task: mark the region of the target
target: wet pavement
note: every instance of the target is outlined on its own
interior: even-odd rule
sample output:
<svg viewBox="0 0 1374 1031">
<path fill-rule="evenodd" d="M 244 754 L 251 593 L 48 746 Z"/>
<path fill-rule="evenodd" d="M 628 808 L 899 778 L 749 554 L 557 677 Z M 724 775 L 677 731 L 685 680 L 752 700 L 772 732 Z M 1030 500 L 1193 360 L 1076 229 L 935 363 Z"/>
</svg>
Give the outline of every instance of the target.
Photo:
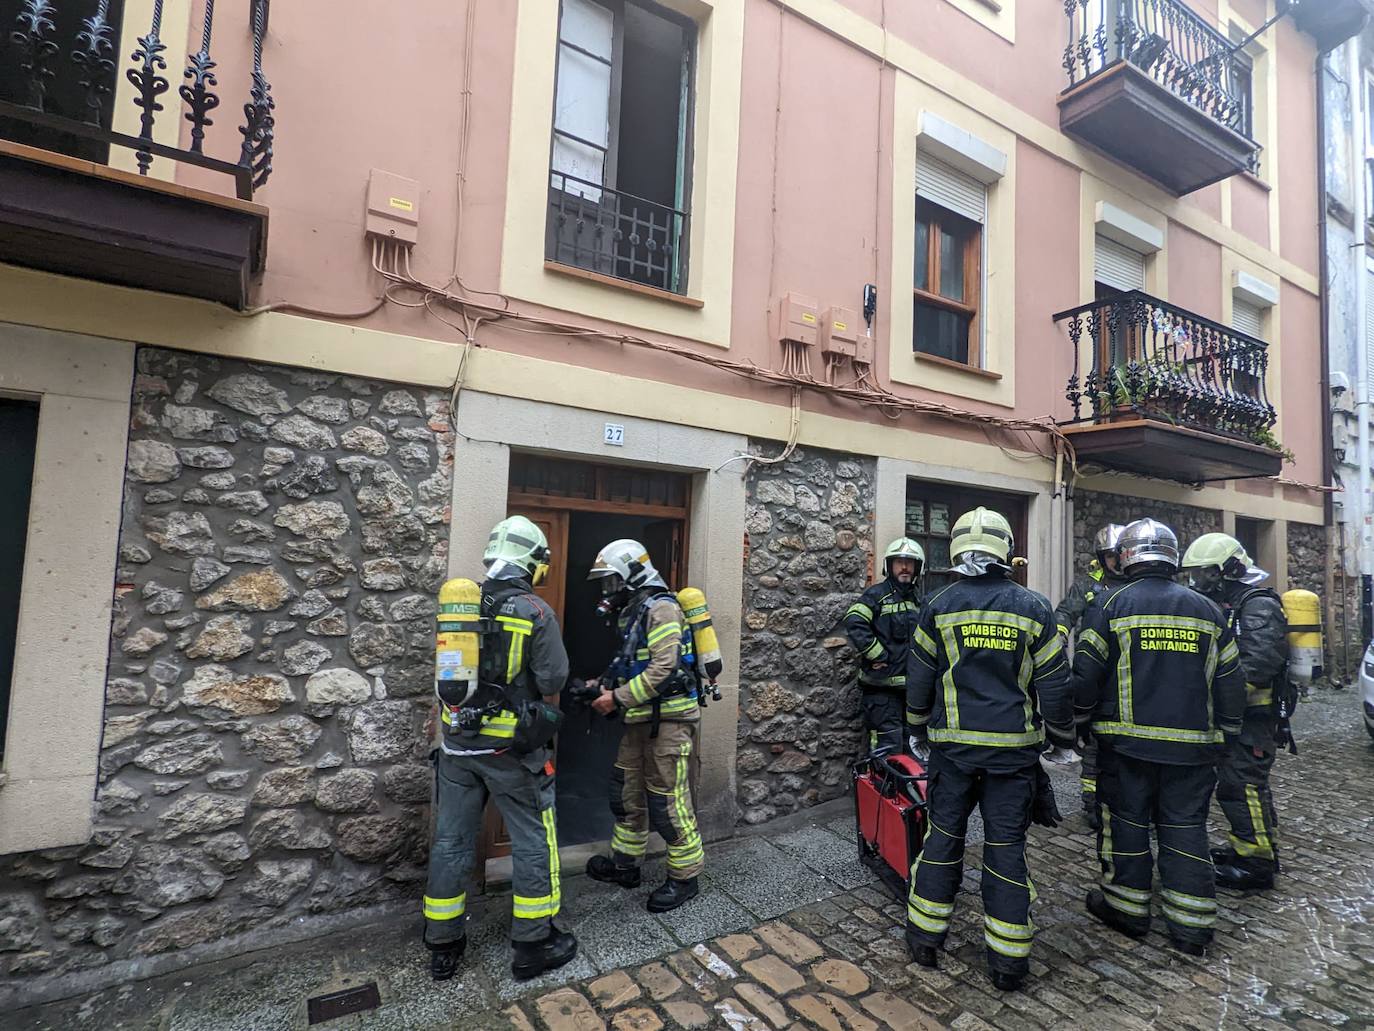
<svg viewBox="0 0 1374 1031">
<path fill-rule="evenodd" d="M 984 974 L 975 832 L 951 938 L 937 972 L 910 965 L 900 933 L 904 910 L 855 859 L 852 817 L 843 803 L 834 803 L 750 835 L 710 846 L 702 896 L 674 913 L 654 917 L 642 908 L 647 893 L 662 880 L 661 860 L 649 862 L 643 887 L 628 894 L 579 876 L 565 878 L 563 918 L 584 943 L 578 959 L 558 972 L 518 985 L 509 979 L 509 896 L 488 897 L 474 906 L 468 954 L 457 978 L 438 986 L 429 980 L 417 919 L 400 920 L 187 970 L 0 1017 L 6 1031 L 105 1029 L 241 1029 L 428 1028 L 656 1031 L 660 1028 L 849 1029 L 1187 1028 L 1191 1029 L 1374 1028 L 1374 750 L 1362 726 L 1358 698 L 1350 692 L 1324 692 L 1302 709 L 1296 726 L 1302 754 L 1280 756 L 1275 777 L 1285 872 L 1275 890 L 1243 897 L 1224 892 L 1216 943 L 1202 960 L 1172 951 L 1158 919 L 1150 937 L 1136 942 L 1106 930 L 1085 914 L 1081 898 L 1097 876 L 1092 837 L 1078 814 L 1075 765 L 1051 770 L 1067 820 L 1055 831 L 1033 828 L 1030 861 L 1039 896 L 1031 977 L 1023 993 L 997 994 Z M 379 1005 L 365 1012 L 309 1025 L 308 998 L 375 983 Z"/>
</svg>

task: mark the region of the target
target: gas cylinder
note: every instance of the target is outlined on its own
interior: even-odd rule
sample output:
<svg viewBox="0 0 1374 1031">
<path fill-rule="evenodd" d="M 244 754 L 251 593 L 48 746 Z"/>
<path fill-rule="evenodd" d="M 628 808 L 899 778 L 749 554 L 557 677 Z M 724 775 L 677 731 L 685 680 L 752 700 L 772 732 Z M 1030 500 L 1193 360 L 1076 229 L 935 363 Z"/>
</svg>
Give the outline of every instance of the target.
<svg viewBox="0 0 1374 1031">
<path fill-rule="evenodd" d="M 1282 594 L 1282 602 L 1288 625 L 1289 665 L 1289 677 L 1306 694 L 1315 678 L 1321 674 L 1323 655 L 1323 644 L 1321 622 L 1321 604 L 1317 593 L 1295 588 Z"/>
<path fill-rule="evenodd" d="M 723 662 L 704 592 L 692 587 L 686 587 L 678 592 L 677 599 L 692 630 L 694 648 L 700 667 L 709 682 L 714 683 L 723 669 Z"/>
<path fill-rule="evenodd" d="M 455 708 L 467 702 L 477 690 L 479 680 L 480 650 L 485 621 L 481 618 L 481 594 L 479 585 L 470 579 L 456 578 L 445 582 L 439 590 L 435 663 L 435 692 L 446 707 Z"/>
</svg>

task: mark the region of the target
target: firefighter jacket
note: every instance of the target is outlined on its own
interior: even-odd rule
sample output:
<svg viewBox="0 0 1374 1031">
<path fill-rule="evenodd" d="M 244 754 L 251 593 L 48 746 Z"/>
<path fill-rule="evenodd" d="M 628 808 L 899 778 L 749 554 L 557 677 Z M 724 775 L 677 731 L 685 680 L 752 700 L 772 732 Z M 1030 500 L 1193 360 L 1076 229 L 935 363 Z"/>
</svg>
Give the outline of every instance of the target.
<svg viewBox="0 0 1374 1031">
<path fill-rule="evenodd" d="M 1089 721 L 1102 744 L 1137 759 L 1181 766 L 1215 762 L 1223 736 L 1240 734 L 1245 701 L 1238 649 L 1220 607 L 1203 596 L 1163 576 L 1145 576 L 1128 582 L 1085 611 L 1075 656 L 1073 681 L 1076 716 L 1081 723 Z"/>
<path fill-rule="evenodd" d="M 962 765 L 998 772 L 1010 772 L 1035 763 L 1045 740 L 1046 723 L 1057 741 L 1071 745 L 1074 734 L 1068 668 L 1048 600 L 1008 579 L 1002 571 L 995 572 L 959 580 L 926 599 L 914 637 L 908 669 L 907 722 L 912 729 L 926 728 L 931 746 Z"/>
<path fill-rule="evenodd" d="M 663 587 L 648 587 L 636 592 L 622 610 L 616 623 L 622 639 L 619 656 L 610 675 L 619 684 L 613 689 L 617 705 L 623 710 L 625 724 L 653 722 L 656 717 L 663 721 L 691 722 L 700 719 L 691 629 L 674 595 Z"/>
<path fill-rule="evenodd" d="M 1246 712 L 1240 741 L 1247 746 L 1273 752 L 1275 745 L 1275 688 L 1286 674 L 1288 653 L 1286 616 L 1280 598 L 1272 589 L 1250 586 L 1234 581 L 1225 581 L 1223 605 L 1238 649 L 1240 663 L 1246 684 Z"/>
<path fill-rule="evenodd" d="M 912 637 L 918 621 L 920 602 L 914 585 L 902 585 L 890 577 L 869 587 L 847 611 L 844 622 L 845 631 L 851 644 L 859 654 L 860 662 L 859 682 L 863 690 L 885 690 L 904 693 Z"/>
<path fill-rule="evenodd" d="M 1055 613 L 1058 631 L 1067 641 L 1077 627 L 1087 607 L 1109 591 L 1128 582 L 1127 578 L 1109 573 L 1094 559 L 1088 572 L 1075 579 L 1068 592 L 1056 608 Z"/>
<path fill-rule="evenodd" d="M 483 636 L 479 675 L 484 694 L 475 701 L 489 708 L 470 731 L 458 728 L 456 713 L 445 705 L 441 710 L 445 741 L 452 749 L 475 750 L 508 748 L 514 738 L 517 714 L 509 705 L 556 695 L 562 690 L 569 672 L 569 661 L 557 620 L 549 606 L 534 593 L 529 579 L 484 580 L 481 591 L 481 614 L 495 623 L 495 632 Z"/>
</svg>

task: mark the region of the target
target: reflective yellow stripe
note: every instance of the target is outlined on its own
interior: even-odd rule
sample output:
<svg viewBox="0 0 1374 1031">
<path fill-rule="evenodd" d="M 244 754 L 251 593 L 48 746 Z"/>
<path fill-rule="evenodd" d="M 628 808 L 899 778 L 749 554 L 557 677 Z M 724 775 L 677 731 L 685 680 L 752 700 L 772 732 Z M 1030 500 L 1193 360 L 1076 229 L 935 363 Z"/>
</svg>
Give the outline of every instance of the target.
<svg viewBox="0 0 1374 1031">
<path fill-rule="evenodd" d="M 1273 857 L 1273 851 L 1266 827 L 1262 807 L 1256 787 L 1252 785 L 1245 785 L 1245 791 L 1246 799 L 1253 830 L 1255 835 L 1255 854 L 1266 858 Z"/>
<path fill-rule="evenodd" d="M 1246 686 L 1247 692 L 1246 707 L 1267 707 L 1272 705 L 1273 699 L 1273 693 L 1272 688 L 1259 687 L 1247 682 Z"/>
<path fill-rule="evenodd" d="M 511 616 L 497 615 L 496 621 L 514 632 L 519 632 L 532 633 L 534 626 L 533 621 L 517 617 Z"/>
<path fill-rule="evenodd" d="M 860 602 L 856 602 L 850 606 L 845 616 L 856 615 L 870 622 L 874 615 L 873 610 L 867 605 Z"/>
<path fill-rule="evenodd" d="M 909 904 L 934 917 L 951 917 L 955 908 L 953 903 L 937 903 L 912 893 L 909 897 Z"/>
<path fill-rule="evenodd" d="M 435 898 L 425 895 L 422 900 L 423 915 L 427 919 L 438 921 L 452 920 L 465 914 L 465 893 L 458 896 L 449 898 Z"/>
<path fill-rule="evenodd" d="M 1054 636 L 1047 644 L 1034 654 L 1033 662 L 1036 669 L 1040 668 L 1063 651 L 1063 645 L 1059 637 Z"/>
<path fill-rule="evenodd" d="M 871 660 L 876 658 L 883 653 L 883 647 L 880 641 L 875 638 L 871 645 L 863 652 L 863 657 Z"/>
<path fill-rule="evenodd" d="M 634 832 L 630 831 L 620 824 L 616 824 L 614 828 L 611 843 L 613 850 L 629 856 L 636 857 L 643 856 L 647 848 L 648 832 Z"/>
<path fill-rule="evenodd" d="M 1033 933 L 1033 927 L 1029 924 L 1016 924 L 1003 921 L 985 914 L 984 921 L 986 927 L 1004 938 L 1017 939 L 1029 939 Z"/>
<path fill-rule="evenodd" d="M 677 622 L 671 622 L 659 626 L 650 631 L 647 635 L 646 642 L 651 650 L 655 645 L 668 637 L 681 637 L 681 624 Z"/>
<path fill-rule="evenodd" d="M 984 623 L 1015 627 L 1025 632 L 1033 638 L 1038 637 L 1045 625 L 1030 618 L 1007 612 L 994 610 L 964 610 L 937 616 L 936 625 L 939 629 L 973 623 Z"/>
<path fill-rule="evenodd" d="M 1203 928 L 1210 928 L 1216 925 L 1217 916 L 1215 912 L 1204 914 L 1196 913 L 1172 906 L 1167 902 L 1163 902 L 1162 908 L 1165 918 L 1171 922 L 1190 927 Z"/>
<path fill-rule="evenodd" d="M 698 708 L 698 703 L 695 697 L 691 695 L 684 695 L 671 698 L 663 701 L 659 708 L 660 715 L 678 715 L 689 712 Z M 652 705 L 642 705 L 629 708 L 626 713 L 627 718 L 651 715 L 653 710 Z"/>
<path fill-rule="evenodd" d="M 1105 900 L 1111 908 L 1128 915 L 1148 918 L 1150 914 L 1149 899 L 1148 892 L 1143 900 L 1138 899 L 1139 893 L 1134 889 L 1127 888 L 1104 881 L 1102 886 Z"/>
<path fill-rule="evenodd" d="M 1214 637 L 1220 634 L 1221 628 L 1215 623 L 1204 618 L 1161 614 L 1140 614 L 1109 619 L 1110 628 L 1114 631 L 1144 627 L 1159 627 L 1182 628 L 1195 630 L 1205 635 Z"/>
<path fill-rule="evenodd" d="M 950 923 L 948 919 L 941 920 L 929 917 L 909 905 L 908 910 L 908 919 L 920 929 L 933 934 L 942 934 L 947 931 Z"/>
<path fill-rule="evenodd" d="M 637 675 L 624 685 L 629 692 L 633 700 L 637 702 L 645 702 L 650 698 L 652 694 L 651 690 L 645 682 L 642 675 Z"/>
<path fill-rule="evenodd" d="M 927 725 L 931 717 L 931 713 L 918 713 L 908 709 L 906 712 L 906 723 L 910 726 L 922 726 Z"/>
<path fill-rule="evenodd" d="M 969 731 L 958 729 L 950 729 L 930 728 L 929 733 L 929 740 L 933 742 L 946 742 L 994 747 L 1023 747 L 1043 743 L 1044 739 L 1043 731 L 1039 729 L 1031 731 L 1013 733 L 1009 732 Z"/>
<path fill-rule="evenodd" d="M 1215 913 L 1218 907 L 1216 899 L 1190 895 L 1170 889 L 1165 888 L 1160 891 L 1163 901 L 1178 907 L 1205 913 Z"/>
<path fill-rule="evenodd" d="M 1085 628 L 1079 632 L 1078 643 L 1080 647 L 1087 646 L 1097 653 L 1104 663 L 1109 655 L 1109 648 L 1105 639 L 1096 631 L 1090 628 Z"/>
<path fill-rule="evenodd" d="M 690 741 L 682 741 L 675 769 L 675 781 L 672 795 L 673 805 L 678 817 L 678 823 L 681 833 L 679 843 L 668 847 L 667 864 L 669 868 L 681 870 L 690 868 L 703 861 L 704 857 L 701 838 L 696 826 L 695 818 L 687 799 L 688 771 L 688 759 L 690 752 Z"/>
<path fill-rule="evenodd" d="M 916 611 L 917 607 L 915 603 L 907 601 L 897 603 L 884 603 L 880 610 L 882 614 L 886 614 L 903 611 Z"/>
<path fill-rule="evenodd" d="M 901 674 L 890 677 L 883 678 L 860 674 L 861 683 L 870 686 L 897 687 L 905 686 L 906 678 L 905 674 Z"/>
<path fill-rule="evenodd" d="M 926 632 L 923 628 L 917 627 L 914 632 L 913 637 L 913 643 L 919 647 L 933 658 L 937 655 L 937 650 L 935 642 Z"/>
<path fill-rule="evenodd" d="M 1219 656 L 1219 661 L 1224 662 L 1238 661 L 1239 657 L 1239 652 L 1238 647 L 1233 639 L 1221 648 Z"/>
<path fill-rule="evenodd" d="M 1221 731 L 1202 731 L 1164 727 L 1146 726 L 1133 723 L 1111 721 L 1113 722 L 1093 722 L 1093 731 L 1102 735 L 1131 737 L 1152 740 L 1197 744 L 1209 744 L 1218 743 L 1223 740 Z"/>
</svg>

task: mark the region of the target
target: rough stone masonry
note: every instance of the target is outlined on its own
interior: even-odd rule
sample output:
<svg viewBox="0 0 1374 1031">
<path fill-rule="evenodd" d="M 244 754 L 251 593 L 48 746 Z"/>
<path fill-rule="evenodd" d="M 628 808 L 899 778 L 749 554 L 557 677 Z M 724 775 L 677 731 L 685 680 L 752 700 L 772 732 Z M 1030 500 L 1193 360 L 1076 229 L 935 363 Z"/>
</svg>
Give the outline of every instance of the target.
<svg viewBox="0 0 1374 1031">
<path fill-rule="evenodd" d="M 429 706 L 435 593 L 446 574 L 452 447 L 448 396 L 387 384 L 147 348 L 139 351 L 134 387 L 95 827 L 90 843 L 0 859 L 0 977 L 63 972 L 185 947 L 240 932 L 418 894 L 424 868 L 431 777 L 422 730 Z"/>
</svg>

